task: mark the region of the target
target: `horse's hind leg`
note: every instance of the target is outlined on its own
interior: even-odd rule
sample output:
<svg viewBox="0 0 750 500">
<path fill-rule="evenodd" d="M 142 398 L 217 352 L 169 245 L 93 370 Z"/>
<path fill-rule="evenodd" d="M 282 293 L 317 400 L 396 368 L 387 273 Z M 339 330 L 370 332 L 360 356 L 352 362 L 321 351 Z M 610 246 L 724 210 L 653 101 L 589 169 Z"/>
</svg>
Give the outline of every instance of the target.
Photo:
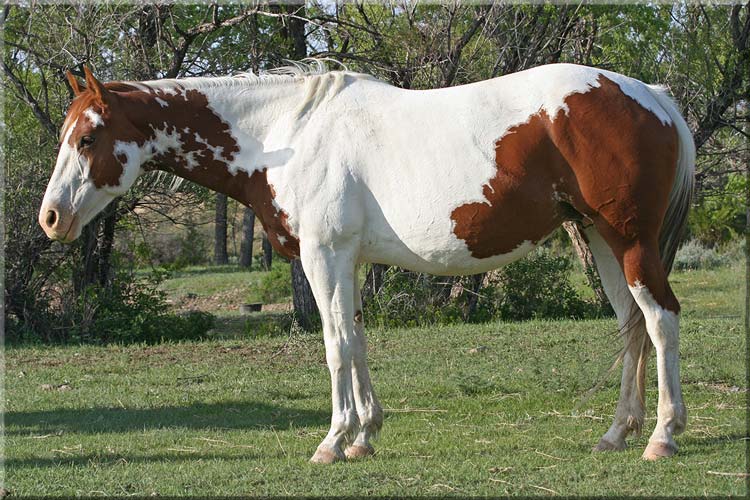
<svg viewBox="0 0 750 500">
<path fill-rule="evenodd" d="M 619 332 L 625 343 L 622 360 L 623 366 L 620 395 L 613 423 L 595 447 L 593 451 L 609 451 L 624 450 L 626 446 L 625 439 L 630 432 L 640 433 L 645 415 L 642 387 L 643 381 L 638 381 L 638 367 L 643 339 L 647 341 L 643 317 L 629 290 L 621 267 L 612 251 L 593 226 L 585 231 L 601 278 L 604 289 L 617 316 Z"/>
<path fill-rule="evenodd" d="M 647 330 L 656 352 L 659 397 L 657 411 L 657 424 L 642 457 L 650 460 L 674 455 L 678 449 L 673 437 L 682 432 L 686 426 L 687 413 L 683 402 L 679 377 L 679 305 L 667 281 L 666 273 L 659 258 L 657 242 L 637 241 L 624 252 L 623 259 L 625 275 L 632 295 L 644 315 Z"/>
<path fill-rule="evenodd" d="M 367 363 L 367 347 L 364 326 L 361 295 L 356 270 L 354 280 L 354 335 L 352 339 L 352 378 L 355 402 L 360 423 L 360 430 L 351 446 L 346 449 L 345 453 L 348 459 L 358 458 L 374 454 L 374 450 L 369 440 L 378 433 L 382 425 L 383 419 L 383 413 L 372 386 Z"/>
<path fill-rule="evenodd" d="M 611 226 L 597 219 L 597 229 L 622 265 L 628 289 L 643 315 L 648 336 L 656 351 L 659 396 L 656 427 L 643 454 L 646 460 L 675 455 L 677 447 L 673 437 L 684 430 L 686 423 L 686 410 L 683 403 L 679 377 L 679 304 L 667 281 L 667 274 L 661 261 L 655 230 L 643 224 L 642 230 L 626 238 Z"/>
</svg>

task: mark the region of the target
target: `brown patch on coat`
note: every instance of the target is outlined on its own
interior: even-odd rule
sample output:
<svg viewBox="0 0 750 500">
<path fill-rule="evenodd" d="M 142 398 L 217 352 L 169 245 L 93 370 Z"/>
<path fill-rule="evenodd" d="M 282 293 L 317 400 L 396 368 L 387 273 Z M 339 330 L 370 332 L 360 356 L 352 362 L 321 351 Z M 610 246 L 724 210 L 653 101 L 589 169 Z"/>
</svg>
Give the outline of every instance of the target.
<svg viewBox="0 0 750 500">
<path fill-rule="evenodd" d="M 567 205 L 593 221 L 622 266 L 629 285 L 641 281 L 663 307 L 678 312 L 679 306 L 666 281 L 666 274 L 659 259 L 658 238 L 676 171 L 678 140 L 676 128 L 670 124 L 665 125 L 651 112 L 623 93 L 617 84 L 600 75 L 599 86 L 585 93 L 572 94 L 564 100 L 569 111 L 560 110 L 551 120 L 544 111 L 531 116 L 528 122 L 514 127 L 496 143 L 497 173 L 483 189 L 487 203 L 470 203 L 457 207 L 451 214 L 456 236 L 465 241 L 474 258 L 486 258 L 510 252 L 525 241 L 539 242 L 565 219 Z"/>
<path fill-rule="evenodd" d="M 553 231 L 563 221 L 555 196 L 555 184 L 560 182 L 561 172 L 569 171 L 566 160 L 554 145 L 547 131 L 549 120 L 545 112 L 532 116 L 527 123 L 511 128 L 503 138 L 497 141 L 495 150 L 496 174 L 483 189 L 483 194 L 487 201 L 465 204 L 453 210 L 451 218 L 455 223 L 453 231 L 456 236 L 465 241 L 473 257 L 481 259 L 512 252 L 525 241 L 536 243 Z"/>
</svg>

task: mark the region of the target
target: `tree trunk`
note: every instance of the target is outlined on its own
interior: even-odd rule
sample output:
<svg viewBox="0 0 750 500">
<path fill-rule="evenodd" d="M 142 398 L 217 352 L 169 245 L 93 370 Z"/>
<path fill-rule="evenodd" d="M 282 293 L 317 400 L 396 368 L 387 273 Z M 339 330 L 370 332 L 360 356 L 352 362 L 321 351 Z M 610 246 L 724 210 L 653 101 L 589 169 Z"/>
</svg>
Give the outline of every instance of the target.
<svg viewBox="0 0 750 500">
<path fill-rule="evenodd" d="M 272 264 L 273 254 L 273 250 L 270 242 L 266 233 L 264 231 L 262 239 L 263 261 L 262 259 L 263 266 L 264 271 L 270 271 Z"/>
<path fill-rule="evenodd" d="M 229 262 L 227 250 L 227 212 L 228 200 L 226 194 L 217 193 L 216 197 L 215 218 L 215 234 L 214 257 L 214 263 L 217 265 L 225 265 Z"/>
<path fill-rule="evenodd" d="M 470 321 L 475 312 L 477 307 L 479 296 L 479 291 L 487 273 L 479 273 L 468 277 L 469 290 L 463 292 L 468 294 L 466 301 L 466 306 L 463 317 L 464 322 Z"/>
<path fill-rule="evenodd" d="M 105 208 L 103 215 L 103 224 L 102 233 L 98 242 L 98 252 L 99 256 L 98 269 L 98 281 L 101 286 L 108 286 L 111 281 L 111 258 L 115 235 L 115 230 L 118 219 L 118 213 L 119 198 L 114 198 L 116 199 Z"/>
<path fill-rule="evenodd" d="M 306 330 L 311 330 L 317 327 L 319 314 L 315 300 L 309 283 L 305 275 L 300 261 L 296 259 L 291 262 L 291 268 L 294 310 L 301 327 Z M 305 18 L 305 5 L 286 5 L 288 29 L 286 35 L 292 41 L 292 57 L 297 60 L 304 59 L 307 55 L 305 27 L 306 23 L 301 18 Z M 298 16 L 298 18 L 291 17 L 292 14 Z"/>
<path fill-rule="evenodd" d="M 301 262 L 298 258 L 291 261 L 291 271 L 293 295 L 293 301 L 294 311 L 297 318 L 302 329 L 309 331 L 315 329 L 318 325 L 319 312 L 311 288 L 303 270 Z"/>
<path fill-rule="evenodd" d="M 75 270 L 73 273 L 73 285 L 75 293 L 78 297 L 88 287 L 96 283 L 99 269 L 98 248 L 98 238 L 99 226 L 103 217 L 99 215 L 83 228 L 78 244 L 79 246 L 79 256 L 75 265 Z"/>
<path fill-rule="evenodd" d="M 290 4 L 286 6 L 287 13 L 291 16 L 287 18 L 289 28 L 288 32 L 293 44 L 293 56 L 297 59 L 304 59 L 307 55 L 305 25 L 304 16 L 305 18 L 305 5 L 303 3 L 298 5 Z M 293 15 L 297 17 L 290 17 Z"/>
<path fill-rule="evenodd" d="M 255 214 L 252 208 L 246 207 L 243 214 L 242 232 L 242 236 L 240 248 L 239 265 L 243 268 L 251 269 L 252 265 L 254 232 L 255 218 Z"/>
<path fill-rule="evenodd" d="M 586 277 L 588 282 L 595 294 L 597 302 L 602 313 L 609 316 L 613 314 L 613 310 L 602 286 L 599 274 L 591 251 L 588 246 L 588 243 L 583 232 L 583 227 L 579 222 L 571 221 L 566 221 L 562 225 L 570 237 L 577 255 L 583 266 Z"/>
</svg>

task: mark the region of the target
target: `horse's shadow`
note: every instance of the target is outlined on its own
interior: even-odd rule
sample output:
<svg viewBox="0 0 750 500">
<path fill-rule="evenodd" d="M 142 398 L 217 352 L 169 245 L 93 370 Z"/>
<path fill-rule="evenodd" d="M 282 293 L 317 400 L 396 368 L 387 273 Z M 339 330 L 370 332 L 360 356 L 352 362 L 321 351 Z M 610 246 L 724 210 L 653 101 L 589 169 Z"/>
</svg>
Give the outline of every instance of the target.
<svg viewBox="0 0 750 500">
<path fill-rule="evenodd" d="M 53 438 L 57 435 L 74 434 L 123 433 L 175 428 L 211 431 L 266 429 L 283 430 L 293 428 L 315 427 L 323 430 L 330 417 L 326 412 L 315 410 L 278 406 L 266 403 L 242 401 L 229 401 L 220 403 L 133 409 L 112 407 L 79 408 L 24 412 L 9 412 L 5 414 L 5 433 L 8 441 L 36 438 Z M 251 459 L 267 453 L 244 444 L 240 453 L 232 453 L 219 447 L 197 454 L 161 450 L 156 453 L 104 453 L 98 450 L 95 454 L 58 457 L 35 457 L 21 458 L 7 457 L 4 464 L 8 468 L 39 467 L 56 467 L 62 465 L 85 465 L 93 460 L 100 463 L 113 462 L 124 459 L 129 463 L 134 462 L 182 461 L 208 457 L 218 457 L 228 460 Z"/>
<path fill-rule="evenodd" d="M 292 427 L 324 427 L 330 415 L 322 411 L 272 405 L 262 402 L 240 401 L 228 401 L 208 404 L 199 403 L 188 406 L 170 406 L 134 409 L 113 407 L 71 408 L 25 412 L 9 412 L 5 414 L 6 437 L 64 433 L 120 433 L 168 428 L 205 429 L 271 429 L 283 430 Z"/>
</svg>

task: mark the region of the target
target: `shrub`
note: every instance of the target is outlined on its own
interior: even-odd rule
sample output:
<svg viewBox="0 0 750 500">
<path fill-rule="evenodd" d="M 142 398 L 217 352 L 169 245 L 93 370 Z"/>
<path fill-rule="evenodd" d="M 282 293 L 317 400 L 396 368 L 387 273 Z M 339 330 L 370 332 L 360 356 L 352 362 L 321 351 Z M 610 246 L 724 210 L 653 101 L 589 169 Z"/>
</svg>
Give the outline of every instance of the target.
<svg viewBox="0 0 750 500">
<path fill-rule="evenodd" d="M 368 322 L 386 328 L 462 322 L 480 322 L 500 319 L 513 321 L 540 318 L 577 318 L 596 317 L 602 314 L 596 303 L 584 301 L 578 294 L 569 280 L 572 265 L 568 256 L 557 256 L 550 250 L 540 248 L 525 258 L 486 275 L 478 292 L 475 307 L 468 307 L 469 297 L 475 293 L 470 289 L 471 277 L 457 278 L 437 277 L 390 268 L 385 272 L 382 286 L 374 296 L 365 302 L 365 317 Z"/>
<path fill-rule="evenodd" d="M 257 285 L 251 297 L 251 303 L 253 297 L 258 297 L 262 303 L 275 303 L 288 300 L 292 295 L 291 272 L 288 264 L 278 259 L 273 264 L 271 270 L 263 274 Z"/>
<path fill-rule="evenodd" d="M 726 178 L 723 185 L 718 185 L 704 192 L 702 197 L 691 211 L 688 221 L 688 225 L 691 237 L 698 240 L 705 245 L 726 244 L 743 232 L 746 222 L 745 194 L 748 182 L 744 174 L 736 173 L 731 173 Z"/>
<path fill-rule="evenodd" d="M 155 272 L 137 279 L 132 271 L 119 270 L 107 286 L 94 285 L 87 288 L 77 297 L 70 291 L 61 293 L 56 300 L 48 300 L 48 307 L 40 311 L 32 320 L 22 324 L 17 321 L 11 321 L 8 330 L 8 339 L 13 342 L 29 341 L 103 343 L 127 343 L 138 342 L 155 343 L 168 340 L 202 339 L 213 326 L 215 317 L 205 312 L 190 312 L 179 316 L 170 312 L 163 293 L 158 287 L 165 274 Z"/>
<path fill-rule="evenodd" d="M 462 317 L 458 306 L 449 302 L 450 294 L 450 282 L 446 283 L 447 278 L 442 278 L 424 274 L 406 271 L 392 266 L 386 270 L 383 276 L 383 283 L 378 292 L 364 303 L 364 314 L 367 322 L 384 328 L 401 327 L 409 327 L 432 324 L 451 323 L 461 321 Z"/>
<path fill-rule="evenodd" d="M 727 258 L 719 253 L 713 248 L 706 247 L 697 240 L 694 239 L 687 242 L 680 247 L 676 254 L 673 267 L 678 270 L 712 269 L 723 265 L 727 262 Z"/>
<path fill-rule="evenodd" d="M 484 307 L 496 308 L 496 314 L 491 315 L 506 320 L 523 320 L 545 318 L 553 319 L 562 318 L 584 318 L 598 315 L 598 308 L 595 304 L 584 301 L 578 294 L 568 278 L 572 267 L 570 259 L 566 256 L 556 256 L 541 246 L 525 258 L 508 265 L 496 272 L 495 282 L 501 286 L 500 290 L 495 289 L 483 290 L 484 294 L 489 295 L 490 303 Z"/>
<path fill-rule="evenodd" d="M 746 257 L 745 255 L 747 247 L 747 243 L 749 238 L 745 237 L 741 237 L 733 240 L 721 247 L 721 253 L 728 263 L 737 262 L 744 262 Z"/>
</svg>

